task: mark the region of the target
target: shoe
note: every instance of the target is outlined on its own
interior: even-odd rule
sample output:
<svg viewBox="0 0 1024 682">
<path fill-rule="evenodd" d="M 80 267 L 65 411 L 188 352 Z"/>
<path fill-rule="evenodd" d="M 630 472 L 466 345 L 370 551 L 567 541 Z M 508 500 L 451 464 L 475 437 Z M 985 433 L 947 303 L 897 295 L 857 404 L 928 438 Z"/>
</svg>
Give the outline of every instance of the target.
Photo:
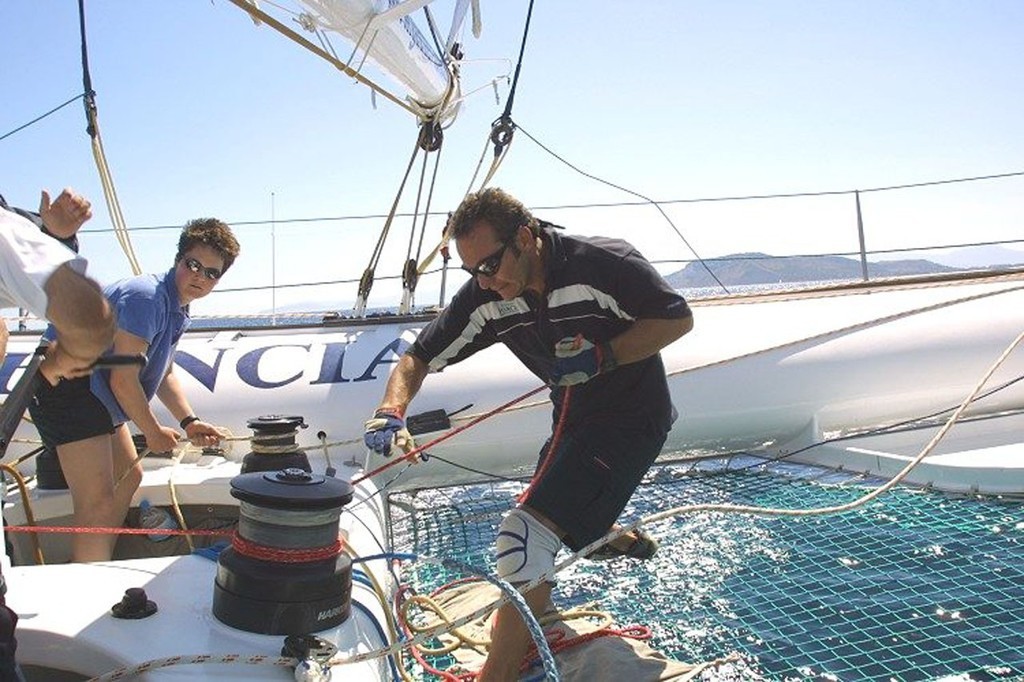
<svg viewBox="0 0 1024 682">
<path fill-rule="evenodd" d="M 659 547 L 659 542 L 639 528 L 633 531 L 636 537 L 626 550 L 622 550 L 616 547 L 611 543 L 607 543 L 592 552 L 586 557 L 593 560 L 606 560 L 621 557 L 626 557 L 644 560 L 652 559 Z"/>
</svg>

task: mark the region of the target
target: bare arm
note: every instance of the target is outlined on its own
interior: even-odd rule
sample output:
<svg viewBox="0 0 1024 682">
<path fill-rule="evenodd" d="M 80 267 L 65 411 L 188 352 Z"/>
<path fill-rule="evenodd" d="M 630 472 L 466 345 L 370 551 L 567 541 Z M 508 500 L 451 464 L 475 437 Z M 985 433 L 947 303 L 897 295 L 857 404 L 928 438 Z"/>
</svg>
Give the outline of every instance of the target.
<svg viewBox="0 0 1024 682">
<path fill-rule="evenodd" d="M 413 355 L 407 353 L 402 355 L 397 364 L 390 375 L 380 407 L 397 409 L 403 416 L 408 406 L 419 390 L 428 372 L 428 365 Z"/>
<path fill-rule="evenodd" d="M 76 376 L 75 370 L 87 367 L 111 346 L 114 337 L 115 315 L 108 302 L 95 282 L 74 270 L 70 265 L 64 264 L 54 271 L 43 287 L 47 295 L 47 317 L 55 327 L 57 334 L 57 342 L 40 368 L 40 372 L 52 383 L 56 383 L 58 376 Z"/>
<path fill-rule="evenodd" d="M 174 373 L 172 365 L 166 373 L 163 380 L 157 390 L 156 395 L 163 405 L 169 410 L 176 420 L 180 421 L 186 417 L 192 415 L 192 409 L 186 397 L 178 379 Z"/>
<path fill-rule="evenodd" d="M 653 355 L 690 331 L 693 327 L 693 315 L 682 318 L 672 319 L 639 319 L 627 330 L 609 342 L 617 364 L 622 365 L 637 362 Z"/>
<path fill-rule="evenodd" d="M 155 452 L 164 452 L 172 450 L 176 446 L 179 433 L 172 428 L 163 426 L 159 423 L 150 406 L 139 378 L 139 370 L 137 366 L 116 367 L 110 370 L 110 388 L 125 414 L 133 421 L 146 438 L 148 447 Z M 114 338 L 114 351 L 119 354 L 130 354 L 145 353 L 149 344 L 143 339 L 118 328 Z"/>
<path fill-rule="evenodd" d="M 114 338 L 115 316 L 108 302 L 95 282 L 77 272 L 69 264 L 64 264 L 54 271 L 43 287 L 47 295 L 47 317 L 56 328 L 58 340 L 66 353 L 76 358 L 92 362 L 110 346 Z"/>
<path fill-rule="evenodd" d="M 157 390 L 156 395 L 161 402 L 171 413 L 178 422 L 194 414 L 172 364 Z M 186 435 L 197 446 L 213 445 L 220 440 L 220 434 L 212 424 L 199 420 L 187 424 L 185 428 Z"/>
</svg>

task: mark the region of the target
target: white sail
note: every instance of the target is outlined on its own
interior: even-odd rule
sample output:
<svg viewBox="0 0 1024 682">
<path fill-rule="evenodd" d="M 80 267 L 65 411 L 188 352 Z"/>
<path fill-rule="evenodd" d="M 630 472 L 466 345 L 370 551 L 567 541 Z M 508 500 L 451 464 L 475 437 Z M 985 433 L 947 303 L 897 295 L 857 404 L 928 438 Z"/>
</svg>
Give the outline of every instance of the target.
<svg viewBox="0 0 1024 682">
<path fill-rule="evenodd" d="M 451 44 L 442 47 L 422 31 L 411 15 L 429 4 L 430 0 L 299 0 L 308 13 L 303 19 L 310 19 L 320 29 L 344 37 L 353 50 L 349 55 L 337 55 L 358 72 L 366 61 L 372 62 L 408 91 L 410 99 L 423 110 L 430 111 L 444 104 L 456 87 L 451 58 L 446 56 Z M 466 11 L 459 3 L 449 33 L 449 43 L 457 33 Z M 446 54 L 439 54 L 439 49 L 444 49 Z"/>
</svg>

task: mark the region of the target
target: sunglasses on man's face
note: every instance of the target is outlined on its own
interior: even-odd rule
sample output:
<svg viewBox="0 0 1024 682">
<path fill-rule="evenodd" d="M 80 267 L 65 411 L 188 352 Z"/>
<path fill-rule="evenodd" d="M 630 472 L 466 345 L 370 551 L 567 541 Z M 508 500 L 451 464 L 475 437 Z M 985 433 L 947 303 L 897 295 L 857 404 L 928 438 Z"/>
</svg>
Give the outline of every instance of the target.
<svg viewBox="0 0 1024 682">
<path fill-rule="evenodd" d="M 206 267 L 199 261 L 193 258 L 186 258 L 184 262 L 189 271 L 193 273 L 198 273 L 202 272 L 207 279 L 213 281 L 219 280 L 222 275 L 222 271 L 213 267 Z"/>
<path fill-rule="evenodd" d="M 492 277 L 497 273 L 500 268 L 504 253 L 511 243 L 511 240 L 502 243 L 501 247 L 491 255 L 481 260 L 476 266 L 471 268 L 465 265 L 460 266 L 462 269 L 473 277 L 480 276 Z"/>
</svg>

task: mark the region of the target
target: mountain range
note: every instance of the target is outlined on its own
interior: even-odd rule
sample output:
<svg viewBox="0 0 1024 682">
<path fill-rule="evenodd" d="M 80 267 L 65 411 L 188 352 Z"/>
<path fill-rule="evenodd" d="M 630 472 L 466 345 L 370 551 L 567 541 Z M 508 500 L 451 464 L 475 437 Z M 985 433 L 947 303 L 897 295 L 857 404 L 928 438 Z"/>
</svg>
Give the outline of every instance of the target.
<svg viewBox="0 0 1024 682">
<path fill-rule="evenodd" d="M 759 285 L 792 282 L 824 281 L 858 279 L 862 278 L 862 265 L 858 259 L 839 256 L 772 256 L 762 253 L 739 253 L 693 263 L 665 277 L 673 287 L 682 289 L 716 286 L 716 282 L 708 272 L 709 267 L 723 285 Z M 890 277 L 940 273 L 966 269 L 976 269 L 1024 263 L 1024 252 L 998 247 L 987 247 L 983 249 L 966 249 L 934 256 L 934 260 L 922 259 L 868 261 L 868 273 L 870 277 Z"/>
</svg>

